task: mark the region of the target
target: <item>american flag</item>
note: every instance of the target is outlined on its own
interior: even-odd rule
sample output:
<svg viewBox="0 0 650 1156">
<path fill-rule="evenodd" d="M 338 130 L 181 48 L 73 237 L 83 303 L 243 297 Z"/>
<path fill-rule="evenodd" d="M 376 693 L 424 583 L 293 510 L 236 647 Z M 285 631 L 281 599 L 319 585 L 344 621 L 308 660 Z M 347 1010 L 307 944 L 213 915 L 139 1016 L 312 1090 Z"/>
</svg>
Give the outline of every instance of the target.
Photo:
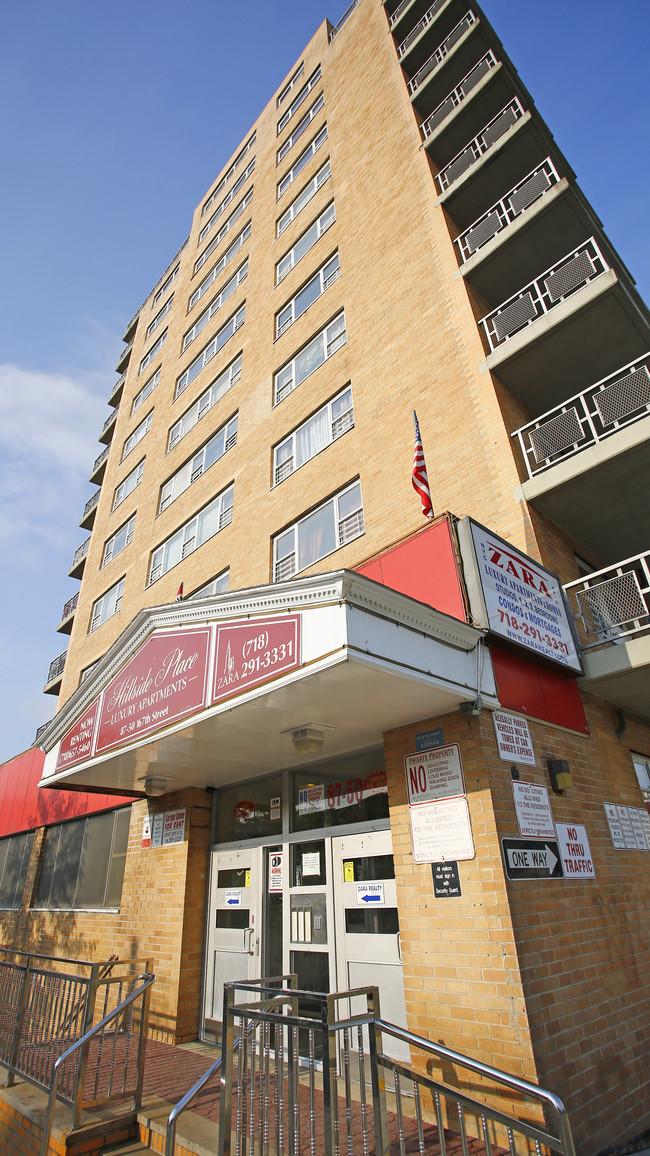
<svg viewBox="0 0 650 1156">
<path fill-rule="evenodd" d="M 412 475 L 412 484 L 420 497 L 423 513 L 428 519 L 432 519 L 434 515 L 420 430 L 415 410 L 413 410 L 413 417 L 415 432 L 415 445 Z"/>
</svg>

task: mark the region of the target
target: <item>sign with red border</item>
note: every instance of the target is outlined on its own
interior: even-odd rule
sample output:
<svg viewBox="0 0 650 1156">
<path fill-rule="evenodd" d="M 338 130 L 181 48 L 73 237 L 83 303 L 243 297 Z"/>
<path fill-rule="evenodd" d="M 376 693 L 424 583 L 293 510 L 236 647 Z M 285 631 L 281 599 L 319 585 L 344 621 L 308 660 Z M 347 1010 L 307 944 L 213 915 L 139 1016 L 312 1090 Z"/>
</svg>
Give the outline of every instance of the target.
<svg viewBox="0 0 650 1156">
<path fill-rule="evenodd" d="M 459 744 L 450 744 L 404 757 L 404 761 L 408 801 L 410 805 L 419 805 L 438 800 L 463 797 L 466 792 Z"/>
<path fill-rule="evenodd" d="M 86 711 L 65 734 L 61 741 L 55 770 L 58 771 L 85 761 L 91 757 L 93 740 L 97 716 L 98 700 L 97 698 Z"/>
<path fill-rule="evenodd" d="M 295 668 L 300 664 L 300 615 L 287 615 L 277 618 L 250 619 L 235 623 L 225 623 L 217 626 L 215 670 L 212 693 L 213 703 L 245 692 Z"/>
</svg>

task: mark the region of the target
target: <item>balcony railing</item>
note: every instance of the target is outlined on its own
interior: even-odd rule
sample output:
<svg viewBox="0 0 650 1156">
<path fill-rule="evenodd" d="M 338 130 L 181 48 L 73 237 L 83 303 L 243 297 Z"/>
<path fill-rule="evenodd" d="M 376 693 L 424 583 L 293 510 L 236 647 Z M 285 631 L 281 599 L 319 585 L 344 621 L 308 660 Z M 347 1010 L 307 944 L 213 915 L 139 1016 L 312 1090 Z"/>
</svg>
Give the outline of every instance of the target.
<svg viewBox="0 0 650 1156">
<path fill-rule="evenodd" d="M 46 682 L 46 686 L 60 675 L 64 669 L 67 651 L 61 654 L 50 663 Z"/>
<path fill-rule="evenodd" d="M 504 197 L 479 218 L 455 240 L 460 250 L 463 262 L 469 258 L 522 213 L 548 190 L 560 180 L 559 176 L 551 160 L 547 158 L 520 182 L 506 193 Z"/>
<path fill-rule="evenodd" d="M 116 420 L 119 407 L 116 407 L 108 416 L 105 421 L 103 425 L 101 433 L 104 434 L 109 428 Z"/>
<path fill-rule="evenodd" d="M 97 490 L 86 503 L 83 511 L 82 522 L 86 517 L 98 504 L 101 490 Z"/>
<path fill-rule="evenodd" d="M 336 26 L 332 28 L 329 37 L 330 44 L 340 30 L 358 4 L 360 0 L 352 0 L 352 2 L 346 10 Z"/>
<path fill-rule="evenodd" d="M 120 373 L 127 368 L 134 342 L 133 337 L 130 342 L 124 348 L 118 360 L 116 367 L 116 371 Z"/>
<path fill-rule="evenodd" d="M 609 268 L 593 236 L 481 320 L 491 351 L 495 350 L 517 333 L 560 304 L 570 295 L 589 283 Z"/>
<path fill-rule="evenodd" d="M 425 142 L 432 134 L 447 118 L 468 96 L 478 83 L 499 63 L 490 49 L 466 75 L 461 81 L 444 99 L 421 125 L 422 134 Z"/>
<path fill-rule="evenodd" d="M 72 614 L 76 608 L 79 596 L 79 591 L 64 605 L 61 616 L 62 622 Z"/>
<path fill-rule="evenodd" d="M 435 18 L 446 0 L 435 0 L 435 2 L 418 22 L 404 40 L 398 47 L 398 56 L 401 58 L 408 50 L 414 41 L 420 34 Z M 399 17 L 399 11 L 406 5 L 400 5 L 391 19 L 391 26 L 392 28 Z"/>
<path fill-rule="evenodd" d="M 393 13 L 389 18 L 389 25 L 392 30 L 404 11 L 411 2 L 411 0 L 401 0 L 401 1 Z"/>
<path fill-rule="evenodd" d="M 516 96 L 482 129 L 480 133 L 463 148 L 436 176 L 440 191 L 443 192 L 451 185 L 502 136 L 524 115 L 524 110 Z"/>
<path fill-rule="evenodd" d="M 558 463 L 601 441 L 650 413 L 650 354 L 620 369 L 514 432 L 511 437 L 518 437 L 530 479 Z"/>
<path fill-rule="evenodd" d="M 108 445 L 99 455 L 95 461 L 91 472 L 91 476 L 96 472 L 101 465 L 105 462 L 108 457 L 110 451 L 110 447 Z"/>
<path fill-rule="evenodd" d="M 111 404 L 110 399 L 114 397 L 116 393 L 120 392 L 120 394 L 125 382 L 126 376 L 126 371 L 121 374 L 121 375 L 114 384 L 111 390 L 109 401 L 109 404 Z"/>
<path fill-rule="evenodd" d="M 451 31 L 445 39 L 435 50 L 409 82 L 408 86 L 411 94 L 415 93 L 429 74 L 443 61 L 453 47 L 464 34 L 477 20 L 475 14 L 470 10 L 466 14 Z"/>
<path fill-rule="evenodd" d="M 603 569 L 564 586 L 581 638 L 583 650 L 606 644 L 622 643 L 627 638 L 647 632 L 650 627 L 650 550 Z"/>
<path fill-rule="evenodd" d="M 41 736 L 50 724 L 52 720 L 48 720 L 48 721 L 44 723 L 39 725 L 36 732 L 33 745 L 37 744 Z"/>
<path fill-rule="evenodd" d="M 87 536 L 89 537 L 76 549 L 71 568 L 74 569 L 88 553 L 91 536 Z"/>
</svg>

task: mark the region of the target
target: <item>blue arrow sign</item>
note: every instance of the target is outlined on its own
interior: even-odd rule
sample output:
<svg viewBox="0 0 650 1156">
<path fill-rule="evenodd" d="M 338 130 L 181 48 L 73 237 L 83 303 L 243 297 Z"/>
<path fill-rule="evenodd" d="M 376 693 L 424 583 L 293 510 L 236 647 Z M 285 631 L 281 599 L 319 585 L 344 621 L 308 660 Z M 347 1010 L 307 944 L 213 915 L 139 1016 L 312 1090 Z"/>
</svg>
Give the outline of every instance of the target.
<svg viewBox="0 0 650 1156">
<path fill-rule="evenodd" d="M 381 894 L 364 894 L 361 898 L 361 902 L 381 902 Z"/>
<path fill-rule="evenodd" d="M 231 898 L 226 901 L 228 905 L 239 905 L 239 900 L 235 898 Z"/>
</svg>

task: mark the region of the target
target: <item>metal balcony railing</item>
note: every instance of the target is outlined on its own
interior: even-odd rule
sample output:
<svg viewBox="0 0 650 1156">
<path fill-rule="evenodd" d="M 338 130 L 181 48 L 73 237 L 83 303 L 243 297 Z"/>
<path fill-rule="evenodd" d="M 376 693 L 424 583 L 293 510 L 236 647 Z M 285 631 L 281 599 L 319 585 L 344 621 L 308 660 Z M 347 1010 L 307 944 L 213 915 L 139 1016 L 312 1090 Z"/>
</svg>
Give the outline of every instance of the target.
<svg viewBox="0 0 650 1156">
<path fill-rule="evenodd" d="M 64 669 L 67 651 L 61 654 L 50 663 L 46 682 L 46 686 L 60 675 Z"/>
<path fill-rule="evenodd" d="M 389 18 L 389 25 L 392 30 L 404 11 L 411 2 L 411 0 L 401 0 L 401 1 L 393 13 Z"/>
<path fill-rule="evenodd" d="M 473 12 L 469 10 L 427 60 L 408 83 L 408 87 L 411 94 L 415 93 L 429 74 L 443 61 L 453 47 L 469 28 L 476 22 L 477 18 Z"/>
<path fill-rule="evenodd" d="M 79 596 L 79 591 L 72 598 L 67 601 L 63 608 L 61 616 L 61 621 L 63 621 L 71 615 L 76 608 Z"/>
<path fill-rule="evenodd" d="M 52 720 L 48 720 L 48 721 L 40 725 L 37 729 L 34 740 L 34 745 L 37 744 L 41 736 L 50 724 Z"/>
<path fill-rule="evenodd" d="M 107 430 L 116 420 L 119 407 L 118 406 L 109 414 L 104 423 L 102 429 L 101 433 L 104 434 Z"/>
<path fill-rule="evenodd" d="M 622 643 L 625 639 L 647 632 L 650 628 L 650 550 L 579 579 L 564 586 L 576 621 L 583 649 L 590 649 L 600 645 Z"/>
<path fill-rule="evenodd" d="M 121 375 L 114 384 L 111 390 L 110 397 L 113 397 L 118 391 L 122 389 L 126 378 L 126 371 L 121 374 Z"/>
<path fill-rule="evenodd" d="M 446 0 L 435 0 L 435 2 L 427 11 L 397 48 L 399 58 L 403 57 L 415 40 L 420 34 L 435 18 Z M 398 18 L 399 11 L 406 5 L 400 5 L 400 9 L 398 9 L 391 19 L 391 28 Z"/>
<path fill-rule="evenodd" d="M 560 462 L 603 440 L 650 413 L 650 352 L 646 356 L 622 368 L 513 432 L 512 436 L 518 439 L 530 479 Z"/>
<path fill-rule="evenodd" d="M 75 568 L 83 558 L 87 555 L 91 538 L 89 536 L 77 549 L 73 558 L 71 569 Z"/>
<path fill-rule="evenodd" d="M 495 350 L 517 333 L 561 303 L 569 296 L 609 269 L 609 265 L 603 256 L 593 236 L 481 320 L 491 351 Z"/>
<path fill-rule="evenodd" d="M 479 218 L 472 223 L 455 241 L 460 250 L 463 262 L 469 258 L 522 213 L 551 187 L 559 182 L 560 178 L 551 160 L 547 158 Z"/>
<path fill-rule="evenodd" d="M 340 30 L 358 4 L 360 0 L 352 0 L 352 2 L 346 10 L 336 26 L 332 28 L 329 37 L 330 44 Z"/>
<path fill-rule="evenodd" d="M 96 507 L 99 501 L 101 490 L 97 490 L 90 498 L 86 503 L 84 509 L 83 513 L 82 520 Z"/>
<path fill-rule="evenodd" d="M 125 369 L 128 364 L 133 346 L 134 342 L 133 337 L 130 342 L 124 348 L 118 360 L 116 367 L 116 371 L 120 374 L 124 368 Z"/>
<path fill-rule="evenodd" d="M 108 457 L 111 448 L 107 446 L 100 454 L 95 461 L 91 472 L 91 476 L 99 468 Z"/>
<path fill-rule="evenodd" d="M 423 123 L 420 128 L 425 142 L 432 134 L 447 118 L 468 96 L 478 83 L 499 63 L 490 49 L 473 67 L 460 82 L 443 100 Z"/>
<path fill-rule="evenodd" d="M 524 115 L 524 110 L 516 96 L 484 127 L 478 135 L 474 138 L 437 174 L 436 179 L 441 193 L 450 186 L 477 160 Z"/>
</svg>

